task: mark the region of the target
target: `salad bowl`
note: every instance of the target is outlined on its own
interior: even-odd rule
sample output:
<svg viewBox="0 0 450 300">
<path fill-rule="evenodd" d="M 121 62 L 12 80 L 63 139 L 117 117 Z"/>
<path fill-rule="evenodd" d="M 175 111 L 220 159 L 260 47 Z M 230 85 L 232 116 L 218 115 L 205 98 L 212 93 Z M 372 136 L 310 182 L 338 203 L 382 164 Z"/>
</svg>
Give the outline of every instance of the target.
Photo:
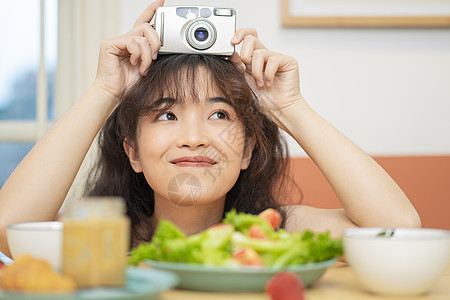
<svg viewBox="0 0 450 300">
<path fill-rule="evenodd" d="M 310 286 L 321 277 L 327 268 L 336 262 L 337 258 L 342 255 L 342 244 L 340 240 L 332 238 L 328 232 L 313 232 L 308 230 L 290 233 L 278 228 L 281 217 L 276 218 L 278 222 L 270 222 L 266 217 L 274 214 L 274 210 L 269 209 L 257 215 L 239 213 L 233 210 L 227 213 L 222 223 L 212 226 L 201 232 L 187 236 L 173 223 L 167 220 L 160 221 L 150 243 L 144 243 L 133 249 L 128 262 L 133 265 L 143 262 L 152 268 L 173 272 L 177 274 L 180 280 L 178 287 L 186 289 L 217 292 L 263 292 L 267 283 L 277 272 L 289 271 L 298 275 L 302 279 L 304 286 Z"/>
</svg>

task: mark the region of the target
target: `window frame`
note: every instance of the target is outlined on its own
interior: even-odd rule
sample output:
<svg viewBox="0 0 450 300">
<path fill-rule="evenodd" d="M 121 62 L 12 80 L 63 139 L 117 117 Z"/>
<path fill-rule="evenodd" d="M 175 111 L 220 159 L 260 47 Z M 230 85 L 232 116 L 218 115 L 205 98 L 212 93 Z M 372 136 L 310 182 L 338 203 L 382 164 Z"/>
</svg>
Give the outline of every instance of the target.
<svg viewBox="0 0 450 300">
<path fill-rule="evenodd" d="M 121 14 L 120 15 L 121 0 L 57 0 L 58 12 L 57 62 L 56 66 L 54 90 L 54 120 L 48 120 L 48 76 L 45 58 L 45 8 L 46 0 L 40 0 L 40 43 L 39 64 L 37 76 L 36 105 L 36 120 L 22 120 L 18 119 L 0 120 L 0 143 L 35 143 L 54 125 L 55 121 L 61 118 L 85 92 L 95 79 L 100 45 L 103 40 L 120 34 Z M 89 163 L 83 163 L 79 173 L 71 190 L 80 190 L 80 184 L 84 179 L 87 173 Z M 92 161 L 91 157 L 95 152 L 95 148 L 88 155 L 85 161 Z M 74 193 L 69 191 L 69 197 Z"/>
<path fill-rule="evenodd" d="M 46 15 L 45 6 L 45 0 L 40 0 L 39 9 L 40 19 L 39 28 L 39 60 L 37 77 L 36 98 L 36 120 L 22 120 L 18 119 L 6 120 L 0 120 L 0 142 L 34 142 L 42 136 L 47 129 L 49 121 L 48 118 L 48 85 L 47 87 L 48 77 L 45 58 L 45 41 L 46 37 L 45 30 L 45 19 Z"/>
<path fill-rule="evenodd" d="M 55 78 L 54 92 L 55 110 L 55 120 L 60 119 L 83 94 L 94 80 L 97 64 L 99 46 L 102 40 L 119 34 L 120 26 L 120 0 L 80 0 L 74 1 L 58 0 L 58 57 Z M 40 0 L 40 37 L 39 64 L 37 76 L 36 107 L 36 120 L 22 120 L 18 119 L 6 120 L 0 120 L 0 142 L 21 142 L 34 143 L 42 137 L 55 123 L 48 118 L 48 76 L 45 58 L 45 6 L 46 0 Z"/>
</svg>

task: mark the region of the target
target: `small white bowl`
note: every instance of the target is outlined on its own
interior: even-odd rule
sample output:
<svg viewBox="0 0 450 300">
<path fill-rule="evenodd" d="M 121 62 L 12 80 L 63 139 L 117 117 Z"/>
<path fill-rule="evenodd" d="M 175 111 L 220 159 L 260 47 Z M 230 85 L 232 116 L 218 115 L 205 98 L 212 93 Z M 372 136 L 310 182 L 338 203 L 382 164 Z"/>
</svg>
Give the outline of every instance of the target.
<svg viewBox="0 0 450 300">
<path fill-rule="evenodd" d="M 437 229 L 413 228 L 396 228 L 392 229 L 380 228 L 357 228 L 347 230 L 343 235 L 344 255 L 352 268 L 358 280 L 364 288 L 371 292 L 388 295 L 400 295 L 407 296 L 423 294 L 430 290 L 434 283 L 442 276 L 450 262 L 450 231 Z"/>
<path fill-rule="evenodd" d="M 63 223 L 59 221 L 50 221 L 46 222 L 27 222 L 8 225 L 6 231 L 8 245 L 14 260 L 15 259 L 22 255 L 27 254 L 37 258 L 43 259 L 49 262 L 54 269 L 58 270 L 61 268 L 62 252 Z"/>
</svg>

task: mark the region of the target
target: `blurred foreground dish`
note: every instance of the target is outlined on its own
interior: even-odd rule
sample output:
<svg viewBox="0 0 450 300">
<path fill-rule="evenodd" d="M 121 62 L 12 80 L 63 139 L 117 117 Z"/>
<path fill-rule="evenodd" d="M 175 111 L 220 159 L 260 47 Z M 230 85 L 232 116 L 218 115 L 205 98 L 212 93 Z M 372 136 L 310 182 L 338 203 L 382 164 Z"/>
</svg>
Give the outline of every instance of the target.
<svg viewBox="0 0 450 300">
<path fill-rule="evenodd" d="M 22 222 L 8 225 L 6 229 L 7 242 L 11 255 L 14 260 L 23 255 L 29 255 L 47 261 L 56 270 L 61 270 L 62 252 L 62 242 L 63 224 L 59 221 L 33 221 L 31 222 Z"/>
<path fill-rule="evenodd" d="M 13 291 L 45 292 L 52 291 L 74 291 L 76 288 L 76 283 L 72 278 L 64 274 L 58 273 L 52 269 L 51 265 L 47 261 L 35 258 L 29 255 L 22 255 L 15 262 L 8 266 L 3 267 L 0 277 L 0 287 L 6 290 Z"/>
<path fill-rule="evenodd" d="M 64 224 L 63 235 L 63 272 L 74 278 L 78 286 L 83 287 L 106 286 L 120 286 L 125 284 L 126 257 L 129 245 L 129 220 L 125 215 L 125 206 L 123 199 L 115 197 L 102 197 L 100 198 L 85 198 L 74 203 L 65 211 L 62 219 Z"/>
<path fill-rule="evenodd" d="M 428 292 L 431 288 L 445 272 L 450 262 L 450 231 L 441 229 L 419 228 L 354 228 L 346 230 L 343 238 L 346 258 L 361 285 L 369 291 L 377 294 L 403 296 L 403 297 L 420 295 Z"/>
</svg>

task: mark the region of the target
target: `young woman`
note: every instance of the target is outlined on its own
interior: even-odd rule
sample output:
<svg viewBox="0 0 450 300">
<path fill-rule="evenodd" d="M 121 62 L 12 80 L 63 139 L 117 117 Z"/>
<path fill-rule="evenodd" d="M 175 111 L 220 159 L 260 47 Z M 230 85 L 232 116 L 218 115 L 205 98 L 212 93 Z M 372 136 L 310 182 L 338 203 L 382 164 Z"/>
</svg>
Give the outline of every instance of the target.
<svg viewBox="0 0 450 300">
<path fill-rule="evenodd" d="M 102 42 L 96 79 L 85 95 L 30 152 L 13 173 L 0 191 L 0 251 L 8 253 L 4 231 L 7 224 L 26 221 L 51 220 L 55 218 L 93 140 L 103 126 L 100 138 L 101 155 L 88 187 L 89 195 L 117 195 L 125 198 L 132 223 L 133 245 L 148 240 L 159 219 L 170 219 L 188 234 L 195 233 L 221 221 L 225 212 L 233 207 L 246 212 L 257 213 L 268 207 L 277 208 L 285 214 L 285 227 L 288 231 L 310 229 L 318 231 L 329 230 L 337 237 L 347 228 L 357 226 L 386 226 L 393 227 L 420 226 L 420 220 L 414 208 L 399 187 L 377 163 L 312 110 L 300 93 L 298 64 L 294 58 L 270 51 L 259 40 L 255 29 L 239 29 L 230 42 L 242 48 L 227 60 L 218 57 L 195 55 L 171 55 L 158 57 L 159 38 L 149 24 L 156 8 L 163 5 L 163 1 L 157 0 L 145 10 L 129 34 Z M 343 209 L 329 210 L 298 205 L 278 208 L 277 201 L 282 196 L 279 192 L 286 169 L 286 150 L 279 133 L 278 126 L 292 136 L 319 167 L 338 196 Z"/>
</svg>

